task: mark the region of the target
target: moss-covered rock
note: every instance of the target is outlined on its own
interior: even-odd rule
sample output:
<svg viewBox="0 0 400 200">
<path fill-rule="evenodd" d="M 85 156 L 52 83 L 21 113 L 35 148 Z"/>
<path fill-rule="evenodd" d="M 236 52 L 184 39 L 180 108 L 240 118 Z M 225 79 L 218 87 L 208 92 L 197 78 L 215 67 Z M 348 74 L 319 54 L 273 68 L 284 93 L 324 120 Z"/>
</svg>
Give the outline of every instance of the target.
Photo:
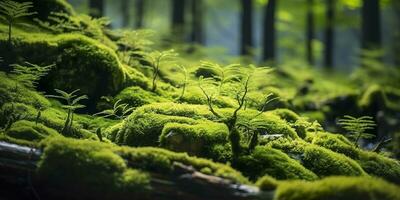
<svg viewBox="0 0 400 200">
<path fill-rule="evenodd" d="M 274 198 L 276 200 L 327 200 L 325 199 L 334 200 L 351 200 L 355 199 L 372 200 L 378 199 L 387 200 L 396 200 L 400 199 L 399 187 L 388 183 L 380 179 L 364 177 L 330 177 L 315 182 L 295 181 L 280 182 Z"/>
<path fill-rule="evenodd" d="M 7 48 L 1 48 L 0 53 L 4 56 L 6 63 L 21 63 L 25 60 L 36 64 L 43 65 L 56 64 L 54 68 L 40 82 L 39 89 L 52 93 L 55 88 L 67 91 L 72 91 L 76 89 L 80 89 L 82 94 L 89 95 L 88 108 L 93 110 L 96 104 L 95 103 L 101 96 L 114 95 L 122 88 L 126 79 L 126 74 L 123 67 L 114 51 L 106 46 L 97 41 L 82 35 L 76 34 L 62 34 L 55 36 L 54 35 L 18 33 L 13 42 L 13 51 L 8 51 Z M 0 45 L 6 45 L 7 40 L 5 36 L 0 37 Z"/>
<path fill-rule="evenodd" d="M 237 168 L 241 170 L 244 174 L 254 180 L 264 175 L 268 175 L 280 180 L 291 179 L 297 179 L 314 180 L 318 178 L 314 173 L 304 167 L 297 161 L 291 158 L 283 152 L 276 149 L 270 148 L 272 147 L 258 146 L 249 156 L 242 156 L 237 163 Z"/>
<path fill-rule="evenodd" d="M 8 136 L 17 139 L 25 140 L 34 142 L 38 142 L 45 138 L 49 136 L 54 136 L 59 135 L 57 131 L 53 129 L 47 127 L 42 124 L 24 120 L 20 120 L 12 124 L 12 126 L 4 133 Z"/>
<path fill-rule="evenodd" d="M 186 152 L 190 155 L 194 155 L 204 157 L 210 157 L 219 153 L 220 152 L 213 152 L 215 145 L 223 145 L 228 143 L 228 129 L 226 125 L 220 123 L 208 122 L 196 124 L 190 125 L 191 124 L 168 123 L 163 127 L 162 133 L 160 137 L 160 142 L 161 146 L 174 151 L 182 152 Z"/>
<path fill-rule="evenodd" d="M 167 99 L 162 97 L 158 94 L 148 91 L 145 90 L 137 86 L 134 86 L 126 88 L 119 93 L 115 98 L 121 100 L 122 103 L 126 103 L 133 107 L 139 107 L 143 105 L 160 102 L 166 102 L 169 100 Z"/>
<path fill-rule="evenodd" d="M 299 115 L 294 112 L 293 111 L 288 109 L 284 109 L 280 108 L 281 109 L 277 109 L 270 111 L 266 112 L 269 113 L 270 113 L 280 117 L 282 119 L 286 120 L 288 122 L 293 123 L 300 119 Z"/>
<path fill-rule="evenodd" d="M 265 175 L 257 180 L 256 185 L 261 189 L 259 190 L 266 191 L 272 191 L 274 190 L 278 187 L 279 183 L 276 179 L 268 175 Z"/>
<path fill-rule="evenodd" d="M 191 157 L 183 153 L 176 153 L 166 150 L 158 148 L 136 148 L 124 147 L 92 141 L 70 139 L 57 137 L 45 140 L 41 143 L 44 147 L 44 155 L 42 156 L 36 176 L 37 180 L 50 191 L 58 191 L 65 196 L 62 198 L 77 199 L 87 199 L 91 198 L 110 199 L 121 199 L 144 198 L 149 192 L 153 192 L 150 186 L 150 178 L 149 174 L 158 174 L 168 177 L 173 175 L 174 169 L 173 163 L 177 162 L 188 166 L 192 166 L 195 170 L 207 172 L 212 175 L 226 178 L 235 183 L 250 183 L 241 174 L 227 165 L 215 163 L 208 160 Z"/>
</svg>

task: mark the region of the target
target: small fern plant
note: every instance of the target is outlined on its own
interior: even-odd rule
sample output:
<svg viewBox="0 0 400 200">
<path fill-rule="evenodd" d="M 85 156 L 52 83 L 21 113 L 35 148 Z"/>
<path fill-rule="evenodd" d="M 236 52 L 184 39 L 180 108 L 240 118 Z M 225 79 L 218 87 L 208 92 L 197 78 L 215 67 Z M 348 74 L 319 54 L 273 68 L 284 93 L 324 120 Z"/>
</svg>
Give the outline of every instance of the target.
<svg viewBox="0 0 400 200">
<path fill-rule="evenodd" d="M 78 103 L 82 100 L 88 99 L 89 98 L 85 95 L 78 96 L 76 93 L 80 91 L 79 89 L 75 90 L 70 93 L 57 89 L 55 89 L 55 92 L 59 94 L 57 95 L 45 95 L 48 97 L 62 100 L 66 103 L 61 107 L 67 110 L 67 117 L 63 127 L 61 133 L 66 136 L 73 136 L 72 125 L 73 125 L 74 115 L 74 111 L 81 108 L 84 108 L 85 106 Z"/>
<path fill-rule="evenodd" d="M 37 83 L 40 79 L 42 77 L 48 74 L 49 71 L 55 66 L 54 64 L 45 66 L 41 66 L 27 62 L 26 61 L 24 65 L 14 64 L 10 66 L 14 68 L 13 69 L 11 73 L 11 77 L 29 89 L 33 89 L 36 87 Z"/>
<path fill-rule="evenodd" d="M 143 66 L 150 68 L 152 71 L 152 84 L 151 91 L 154 92 L 157 88 L 156 81 L 160 74 L 160 69 L 161 65 L 167 63 L 165 62 L 170 61 L 174 59 L 178 54 L 172 49 L 171 50 L 161 51 L 155 51 L 148 53 L 146 53 L 142 56 L 144 56 L 145 60 L 150 62 L 150 66 Z"/>
<path fill-rule="evenodd" d="M 131 114 L 134 109 L 133 107 L 129 107 L 129 105 L 124 103 L 121 103 L 121 100 L 117 100 L 114 104 L 112 109 L 108 109 L 95 114 L 93 115 L 96 116 L 102 116 L 106 118 L 110 117 L 112 118 L 121 119 L 119 120 L 124 119 L 130 114 Z"/>
<path fill-rule="evenodd" d="M 368 116 L 363 116 L 358 118 L 346 115 L 343 118 L 338 120 L 338 124 L 344 128 L 347 132 L 349 135 L 348 137 L 353 140 L 355 146 L 359 146 L 358 145 L 359 140 L 363 138 L 367 139 L 375 137 L 373 134 L 366 133 L 367 130 L 375 129 L 374 128 L 376 125 L 372 117 Z"/>
<path fill-rule="evenodd" d="M 25 2 L 21 3 L 13 1 L 7 0 L 2 0 L 0 3 L 0 17 L 8 23 L 8 41 L 11 46 L 12 26 L 17 23 L 18 23 L 18 20 L 23 17 L 30 16 L 36 14 L 36 12 L 29 12 L 29 9 L 33 7 L 33 3 L 31 2 Z"/>
</svg>

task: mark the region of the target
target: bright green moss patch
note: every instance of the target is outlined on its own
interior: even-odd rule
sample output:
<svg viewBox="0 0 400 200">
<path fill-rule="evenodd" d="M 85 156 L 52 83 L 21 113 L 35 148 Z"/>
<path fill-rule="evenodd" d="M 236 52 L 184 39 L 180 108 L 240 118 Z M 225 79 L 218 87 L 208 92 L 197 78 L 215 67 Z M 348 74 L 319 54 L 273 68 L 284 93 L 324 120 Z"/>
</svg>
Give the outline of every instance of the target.
<svg viewBox="0 0 400 200">
<path fill-rule="evenodd" d="M 12 126 L 4 133 L 8 136 L 13 138 L 18 139 L 36 142 L 40 141 L 45 138 L 49 136 L 53 136 L 58 135 L 58 132 L 53 129 L 47 127 L 42 124 L 38 123 L 39 124 L 35 124 L 35 122 L 25 121 L 27 120 L 23 120 L 13 123 Z"/>
<path fill-rule="evenodd" d="M 140 106 L 152 103 L 161 102 L 165 102 L 169 100 L 167 99 L 162 97 L 155 93 L 148 91 L 136 86 L 132 86 L 134 87 L 130 87 L 126 88 L 119 93 L 115 98 L 115 99 L 119 99 L 124 103 L 126 103 L 133 107 L 140 107 Z"/>
<path fill-rule="evenodd" d="M 261 189 L 259 190 L 266 191 L 270 191 L 274 190 L 278 187 L 279 183 L 276 179 L 268 175 L 266 175 L 257 180 L 256 185 Z"/>
<path fill-rule="evenodd" d="M 218 154 L 218 152 L 213 152 L 215 145 L 222 145 L 228 143 L 228 129 L 226 125 L 220 123 L 207 122 L 203 123 L 195 124 L 191 125 L 187 124 L 171 123 L 167 123 L 164 127 L 161 134 L 160 139 L 161 146 L 166 148 L 172 150 L 180 152 L 186 152 L 190 155 L 195 155 L 205 157 L 209 157 L 214 154 Z"/>
<path fill-rule="evenodd" d="M 380 177 L 385 179 L 388 181 L 398 184 L 400 184 L 400 161 L 385 157 L 374 152 L 360 151 L 359 155 L 359 159 L 356 160 L 365 171 L 371 175 Z"/>
<path fill-rule="evenodd" d="M 297 121 L 301 117 L 294 112 L 288 109 L 274 109 L 276 110 L 269 111 L 266 113 L 271 113 L 278 116 L 282 119 L 286 120 L 288 122 L 293 123 Z"/>
<path fill-rule="evenodd" d="M 261 176 L 268 175 L 280 180 L 291 179 L 297 179 L 314 180 L 318 178 L 314 173 L 304 167 L 297 161 L 291 158 L 287 155 L 281 151 L 268 147 L 259 146 L 255 148 L 255 149 L 250 155 L 241 157 L 238 163 L 237 168 L 241 170 L 244 174 L 255 180 Z"/>
<path fill-rule="evenodd" d="M 87 94 L 89 97 L 88 105 L 89 109 L 93 109 L 97 100 L 102 96 L 112 95 L 117 93 L 122 87 L 125 81 L 126 76 L 123 67 L 114 51 L 106 46 L 97 41 L 82 35 L 76 34 L 61 34 L 56 36 L 40 34 L 33 34 L 19 33 L 16 40 L 13 45 L 15 50 L 9 51 L 5 48 L 1 48 L 0 52 L 6 59 L 10 63 L 18 63 L 24 60 L 41 65 L 56 64 L 49 74 L 40 81 L 40 88 L 52 94 L 55 87 L 67 91 L 72 91 L 76 89 L 80 89 L 81 94 Z M 6 45 L 6 37 L 0 37 L 0 43 Z"/>
<path fill-rule="evenodd" d="M 344 136 L 339 134 L 335 134 L 329 133 L 321 132 L 317 134 L 313 134 L 313 135 L 308 137 L 307 140 L 313 144 L 315 144 L 331 150 L 335 152 L 343 154 L 353 159 L 357 159 L 358 157 L 359 152 L 352 142 L 351 142 Z"/>
<path fill-rule="evenodd" d="M 388 183 L 380 179 L 364 177 L 330 177 L 315 182 L 295 181 L 280 182 L 277 190 L 275 194 L 274 200 L 327 200 L 325 199 L 334 200 L 353 200 L 355 199 L 372 200 L 378 199 L 383 200 L 396 200 L 400 199 L 399 187 Z"/>
<path fill-rule="evenodd" d="M 46 184 L 53 189 L 61 191 L 69 191 L 66 195 L 74 195 L 79 194 L 80 198 L 84 198 L 121 199 L 127 199 L 127 195 L 131 198 L 135 196 L 142 195 L 149 190 L 149 178 L 147 174 L 137 170 L 128 168 L 124 160 L 118 155 L 113 152 L 111 146 L 103 145 L 95 142 L 81 141 L 68 139 L 57 138 L 45 141 L 44 154 L 38 168 L 37 173 L 38 178 L 42 184 Z"/>
</svg>

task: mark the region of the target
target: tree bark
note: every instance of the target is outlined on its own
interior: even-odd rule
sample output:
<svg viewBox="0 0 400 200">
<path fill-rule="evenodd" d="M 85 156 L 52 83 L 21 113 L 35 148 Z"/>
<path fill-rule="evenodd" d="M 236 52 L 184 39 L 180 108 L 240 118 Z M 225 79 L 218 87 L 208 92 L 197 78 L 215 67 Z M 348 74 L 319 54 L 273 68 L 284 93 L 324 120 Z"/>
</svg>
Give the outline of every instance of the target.
<svg viewBox="0 0 400 200">
<path fill-rule="evenodd" d="M 184 41 L 185 33 L 185 6 L 186 0 L 172 0 L 172 28 L 172 32 L 177 41 Z"/>
<path fill-rule="evenodd" d="M 326 18 L 325 37 L 325 41 L 324 62 L 324 66 L 329 69 L 333 68 L 334 62 L 333 64 L 334 50 L 334 28 L 335 24 L 334 21 L 335 1 L 337 0 L 326 0 Z"/>
<path fill-rule="evenodd" d="M 129 0 L 122 0 L 121 4 L 122 20 L 122 27 L 124 27 L 124 28 L 129 26 L 130 18 L 129 9 L 130 5 L 129 4 Z"/>
<path fill-rule="evenodd" d="M 373 50 L 380 49 L 381 47 L 381 23 L 379 0 L 363 0 L 362 11 L 362 45 L 361 45 L 363 49 L 368 50 Z"/>
<path fill-rule="evenodd" d="M 92 17 L 99 18 L 103 16 L 104 16 L 104 1 L 102 0 L 89 0 L 89 4 L 90 12 L 89 12 Z"/>
<path fill-rule="evenodd" d="M 191 3 L 192 24 L 192 30 L 190 40 L 192 43 L 203 44 L 204 44 L 204 32 L 203 17 L 203 13 L 204 9 L 203 0 L 192 0 Z"/>
<path fill-rule="evenodd" d="M 138 28 L 143 28 L 144 14 L 144 9 L 145 7 L 144 0 L 136 0 L 136 6 L 135 4 L 136 14 L 135 27 Z"/>
<path fill-rule="evenodd" d="M 315 34 L 314 30 L 315 26 L 314 19 L 314 0 L 307 0 L 307 9 L 306 28 L 306 55 L 307 61 L 310 65 L 314 65 L 313 45 L 313 39 L 315 38 Z"/>
<path fill-rule="evenodd" d="M 395 18 L 396 16 L 397 28 L 394 30 L 396 31 L 395 36 L 395 41 L 400 41 L 400 1 L 392 1 L 393 6 L 394 10 Z M 395 66 L 400 67 L 400 46 L 399 42 L 393 42 L 393 51 L 395 52 L 394 57 L 394 62 Z"/>
<path fill-rule="evenodd" d="M 269 0 L 266 6 L 265 5 L 264 18 L 264 24 L 263 37 L 264 35 L 263 42 L 263 57 L 262 55 L 263 60 L 268 62 L 275 63 L 275 33 L 276 32 L 275 25 L 275 20 L 276 4 L 276 0 Z"/>
<path fill-rule="evenodd" d="M 253 42 L 253 15 L 253 0 L 241 0 L 241 6 L 242 10 L 241 17 L 241 55 L 250 55 L 252 54 Z"/>
</svg>

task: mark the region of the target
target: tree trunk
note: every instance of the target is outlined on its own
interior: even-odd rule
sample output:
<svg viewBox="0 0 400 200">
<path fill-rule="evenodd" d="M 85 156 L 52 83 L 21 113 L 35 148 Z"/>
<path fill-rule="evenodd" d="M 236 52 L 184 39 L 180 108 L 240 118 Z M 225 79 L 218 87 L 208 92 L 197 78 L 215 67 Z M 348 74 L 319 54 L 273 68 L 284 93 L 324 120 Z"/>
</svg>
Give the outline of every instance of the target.
<svg viewBox="0 0 400 200">
<path fill-rule="evenodd" d="M 333 68 L 334 46 L 334 24 L 335 26 L 334 20 L 335 0 L 326 0 L 327 5 L 326 10 L 326 18 L 325 37 L 325 42 L 324 61 L 324 66 L 329 69 Z"/>
<path fill-rule="evenodd" d="M 184 41 L 185 33 L 185 4 L 186 0 L 172 0 L 172 33 L 176 40 L 179 41 Z"/>
<path fill-rule="evenodd" d="M 129 0 L 122 0 L 121 4 L 122 20 L 122 27 L 124 27 L 124 28 L 129 26 L 130 19 L 129 10 L 130 12 L 129 6 L 130 8 L 129 4 Z"/>
<path fill-rule="evenodd" d="M 381 32 L 380 11 L 379 0 L 363 0 L 362 11 L 362 45 L 361 45 L 363 49 L 368 50 L 375 50 L 380 48 L 381 46 Z"/>
<path fill-rule="evenodd" d="M 203 12 L 204 8 L 203 4 L 203 0 L 192 0 L 191 2 L 192 26 L 192 31 L 190 39 L 192 43 L 203 44 L 204 44 L 204 35 L 203 16 Z"/>
<path fill-rule="evenodd" d="M 144 15 L 144 6 L 145 8 L 144 0 L 136 0 L 136 6 L 135 4 L 136 14 L 135 27 L 137 28 L 141 28 L 143 27 Z"/>
<path fill-rule="evenodd" d="M 274 64 L 275 60 L 275 31 L 276 33 L 275 26 L 275 18 L 276 4 L 276 0 L 269 0 L 266 6 L 265 5 L 264 18 L 264 30 L 263 37 L 264 35 L 263 42 L 263 60 L 271 63 Z"/>
<path fill-rule="evenodd" d="M 241 6 L 242 10 L 241 17 L 241 55 L 250 55 L 252 54 L 253 42 L 253 16 L 252 18 L 253 12 L 253 0 L 241 0 Z"/>
<path fill-rule="evenodd" d="M 395 31 L 396 31 L 394 40 L 396 41 L 400 41 L 400 1 L 392 1 L 393 6 L 397 24 Z M 393 51 L 395 52 L 394 57 L 394 62 L 395 66 L 400 67 L 400 46 L 399 42 L 393 42 Z"/>
<path fill-rule="evenodd" d="M 103 16 L 104 16 L 104 1 L 102 0 L 89 0 L 89 4 L 90 12 L 89 12 L 92 17 L 99 18 Z"/>
<path fill-rule="evenodd" d="M 307 0 L 307 9 L 306 28 L 306 55 L 307 61 L 310 65 L 314 65 L 313 45 L 313 40 L 315 36 L 314 30 L 315 26 L 314 21 L 314 0 Z"/>
</svg>

